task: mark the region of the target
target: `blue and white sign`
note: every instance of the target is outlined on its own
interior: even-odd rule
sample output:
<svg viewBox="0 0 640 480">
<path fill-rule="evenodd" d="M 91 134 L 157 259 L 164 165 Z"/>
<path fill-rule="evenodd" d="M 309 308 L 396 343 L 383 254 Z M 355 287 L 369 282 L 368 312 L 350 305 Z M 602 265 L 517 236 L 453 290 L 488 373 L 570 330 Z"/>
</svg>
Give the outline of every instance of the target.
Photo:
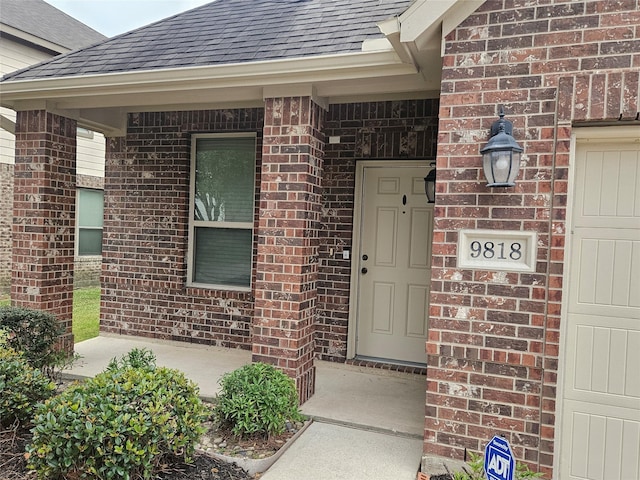
<svg viewBox="0 0 640 480">
<path fill-rule="evenodd" d="M 499 436 L 495 436 L 487 445 L 485 449 L 484 464 L 484 469 L 488 480 L 514 480 L 515 462 L 513 453 L 507 440 Z"/>
</svg>

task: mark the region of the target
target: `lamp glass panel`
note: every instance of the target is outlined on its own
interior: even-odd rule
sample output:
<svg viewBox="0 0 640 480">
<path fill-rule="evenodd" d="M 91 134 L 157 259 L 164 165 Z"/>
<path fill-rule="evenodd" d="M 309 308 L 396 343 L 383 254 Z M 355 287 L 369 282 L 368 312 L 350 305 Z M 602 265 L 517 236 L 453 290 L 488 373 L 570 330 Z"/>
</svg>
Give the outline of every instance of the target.
<svg viewBox="0 0 640 480">
<path fill-rule="evenodd" d="M 489 183 L 503 184 L 508 182 L 511 165 L 511 151 L 505 150 L 497 150 L 485 154 L 485 158 L 488 157 L 488 162 L 485 162 L 485 172 L 487 175 L 487 179 Z M 489 174 L 487 174 L 487 165 L 489 170 Z"/>
<path fill-rule="evenodd" d="M 508 184 L 514 184 L 519 171 L 520 165 L 521 153 L 517 151 L 513 151 L 511 157 L 511 168 L 509 173 Z"/>
</svg>

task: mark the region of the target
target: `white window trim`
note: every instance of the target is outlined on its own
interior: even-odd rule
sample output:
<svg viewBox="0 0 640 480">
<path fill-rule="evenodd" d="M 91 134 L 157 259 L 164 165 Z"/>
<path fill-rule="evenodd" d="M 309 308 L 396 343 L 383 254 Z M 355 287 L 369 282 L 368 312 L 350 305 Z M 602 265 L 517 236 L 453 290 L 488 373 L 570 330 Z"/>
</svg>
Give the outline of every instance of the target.
<svg viewBox="0 0 640 480">
<path fill-rule="evenodd" d="M 80 187 L 76 187 L 76 214 L 74 244 L 74 255 L 75 257 L 88 260 L 93 259 L 101 259 L 103 255 L 80 255 L 79 249 L 80 229 L 89 230 L 100 230 L 104 233 L 104 217 L 103 220 L 103 227 L 81 227 L 79 222 L 80 200 L 80 196 L 79 191 L 84 190 L 99 191 L 103 193 L 103 200 L 104 198 L 104 190 L 97 188 Z M 104 236 L 103 241 L 104 243 Z"/>
<path fill-rule="evenodd" d="M 254 229 L 254 222 L 222 222 L 200 221 L 195 221 L 195 200 L 196 160 L 196 153 L 197 139 L 216 138 L 223 138 L 240 137 L 257 139 L 257 134 L 254 132 L 242 132 L 240 133 L 227 133 L 193 134 L 191 140 L 190 171 L 189 207 L 188 238 L 187 267 L 187 273 L 186 286 L 192 288 L 196 288 L 216 290 L 246 292 L 251 292 L 253 285 L 253 275 L 250 276 L 250 283 L 248 287 L 234 286 L 219 284 L 208 284 L 195 282 L 192 280 L 193 276 L 195 227 L 216 228 L 225 228 L 244 229 L 251 230 L 251 237 L 254 239 L 255 234 Z M 253 176 L 254 194 L 252 198 L 252 211 L 255 213 L 256 204 L 255 199 L 255 191 L 257 152 L 254 162 Z M 253 269 L 254 260 L 253 245 L 253 241 L 252 242 L 251 264 Z"/>
</svg>

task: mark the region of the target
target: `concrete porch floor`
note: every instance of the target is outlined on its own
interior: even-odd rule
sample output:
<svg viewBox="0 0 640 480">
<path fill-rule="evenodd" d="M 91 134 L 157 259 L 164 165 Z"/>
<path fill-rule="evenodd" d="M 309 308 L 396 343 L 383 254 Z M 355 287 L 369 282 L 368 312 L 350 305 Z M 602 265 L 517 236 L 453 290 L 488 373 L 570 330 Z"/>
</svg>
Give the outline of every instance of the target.
<svg viewBox="0 0 640 480">
<path fill-rule="evenodd" d="M 423 376 L 320 361 L 316 361 L 316 394 L 300 408 L 317 422 L 260 478 L 269 479 L 305 478 L 321 480 L 370 478 L 396 480 L 414 480 L 421 460 L 426 380 Z M 75 350 L 81 357 L 71 370 L 64 371 L 67 377 L 78 378 L 91 377 L 104 369 L 112 358 L 122 356 L 133 348 L 149 348 L 156 356 L 158 365 L 179 369 L 199 385 L 202 398 L 214 398 L 219 390 L 218 381 L 223 374 L 251 362 L 251 355 L 249 351 L 121 336 L 100 336 L 75 345 Z"/>
</svg>

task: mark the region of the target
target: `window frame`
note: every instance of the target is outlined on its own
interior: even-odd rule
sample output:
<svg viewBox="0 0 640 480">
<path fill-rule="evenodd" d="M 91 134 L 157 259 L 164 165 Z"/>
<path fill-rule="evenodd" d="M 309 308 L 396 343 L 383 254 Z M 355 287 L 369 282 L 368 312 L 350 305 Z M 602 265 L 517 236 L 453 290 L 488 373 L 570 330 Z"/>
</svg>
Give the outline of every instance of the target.
<svg viewBox="0 0 640 480">
<path fill-rule="evenodd" d="M 189 217 L 188 228 L 187 276 L 186 281 L 186 287 L 214 290 L 246 292 L 252 291 L 254 280 L 253 276 L 255 260 L 255 221 L 256 199 L 256 187 L 258 156 L 258 137 L 256 132 L 236 132 L 234 133 L 207 133 L 195 134 L 191 136 L 189 205 L 188 213 Z M 252 186 L 253 184 L 252 205 L 252 220 L 248 222 L 208 221 L 195 220 L 195 211 L 196 168 L 197 164 L 196 160 L 198 139 L 211 139 L 214 138 L 252 138 L 254 142 L 254 156 Z M 214 228 L 242 230 L 250 230 L 252 239 L 250 257 L 251 272 L 248 286 L 202 283 L 194 281 L 195 249 L 196 228 Z"/>
<path fill-rule="evenodd" d="M 104 239 L 104 190 L 99 188 L 76 187 L 76 206 L 75 237 L 74 256 L 82 258 L 101 258 L 103 249 Z M 103 206 L 102 227 L 89 227 L 80 225 L 80 191 L 83 190 L 102 193 Z M 80 230 L 99 230 L 102 232 L 101 253 L 99 254 L 80 254 Z"/>
</svg>

